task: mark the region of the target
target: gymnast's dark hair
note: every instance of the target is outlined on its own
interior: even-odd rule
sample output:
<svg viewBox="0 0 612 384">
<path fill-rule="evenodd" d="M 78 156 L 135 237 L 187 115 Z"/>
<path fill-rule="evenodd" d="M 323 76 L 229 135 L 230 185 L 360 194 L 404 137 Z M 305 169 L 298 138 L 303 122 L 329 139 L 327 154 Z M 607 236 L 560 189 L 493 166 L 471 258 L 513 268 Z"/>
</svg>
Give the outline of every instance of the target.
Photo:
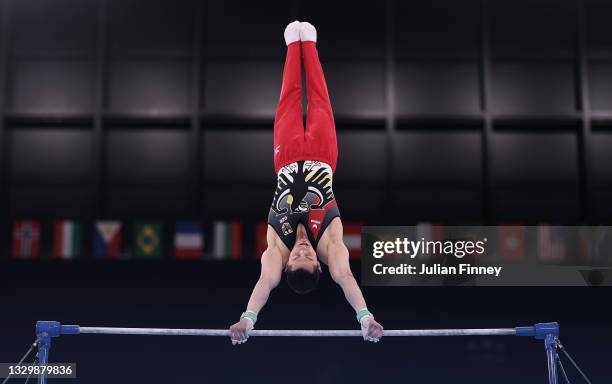
<svg viewBox="0 0 612 384">
<path fill-rule="evenodd" d="M 292 290 L 299 294 L 303 294 L 308 293 L 314 290 L 317 286 L 319 279 L 319 272 L 318 268 L 313 268 L 313 270 L 309 271 L 303 268 L 299 268 L 294 270 L 287 269 L 286 274 L 287 282 Z"/>
</svg>

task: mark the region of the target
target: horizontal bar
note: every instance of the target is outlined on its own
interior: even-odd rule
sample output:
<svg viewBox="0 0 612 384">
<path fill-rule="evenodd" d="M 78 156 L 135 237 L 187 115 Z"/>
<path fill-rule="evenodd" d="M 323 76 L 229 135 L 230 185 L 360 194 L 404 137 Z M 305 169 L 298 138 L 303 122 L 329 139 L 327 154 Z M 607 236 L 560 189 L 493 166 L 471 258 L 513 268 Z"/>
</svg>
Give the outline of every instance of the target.
<svg viewBox="0 0 612 384">
<path fill-rule="evenodd" d="M 104 327 L 79 327 L 79 333 L 84 334 L 104 334 L 127 335 L 166 335 L 189 336 L 229 336 L 227 329 L 179 329 L 157 328 L 126 328 Z M 500 336 L 505 335 L 512 336 L 516 335 L 516 328 L 494 328 L 492 329 L 441 329 L 419 330 L 385 330 L 383 334 L 386 337 L 441 336 L 482 336 L 491 335 Z M 287 337 L 362 337 L 361 330 L 252 330 L 248 336 Z"/>
</svg>

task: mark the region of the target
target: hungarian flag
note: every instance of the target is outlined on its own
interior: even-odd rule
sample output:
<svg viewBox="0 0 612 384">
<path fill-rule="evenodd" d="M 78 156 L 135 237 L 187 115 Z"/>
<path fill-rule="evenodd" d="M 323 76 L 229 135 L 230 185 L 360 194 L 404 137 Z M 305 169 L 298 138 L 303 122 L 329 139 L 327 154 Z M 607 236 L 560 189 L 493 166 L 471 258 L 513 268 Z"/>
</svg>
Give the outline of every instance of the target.
<svg viewBox="0 0 612 384">
<path fill-rule="evenodd" d="M 197 223 L 180 222 L 176 224 L 176 229 L 174 238 L 175 248 L 175 257 L 178 259 L 197 259 L 202 257 L 203 251 L 203 233 L 201 224 Z"/>
<path fill-rule="evenodd" d="M 344 242 L 348 249 L 350 258 L 356 259 L 360 258 L 362 253 L 361 248 L 361 237 L 362 223 L 343 223 L 344 236 L 343 237 Z"/>
<path fill-rule="evenodd" d="M 97 258 L 108 258 L 117 259 L 121 256 L 122 240 L 122 223 L 117 221 L 99 221 L 95 223 L 94 246 L 94 256 Z"/>
<path fill-rule="evenodd" d="M 522 225 L 501 225 L 497 227 L 498 247 L 499 256 L 502 260 L 513 261 L 521 260 L 525 258 L 525 227 Z"/>
<path fill-rule="evenodd" d="M 161 237 L 162 227 L 160 222 L 137 222 L 135 226 L 135 236 L 134 243 L 136 248 L 135 251 L 135 256 L 139 257 L 152 258 L 150 257 L 158 258 L 162 256 L 162 244 Z"/>
<path fill-rule="evenodd" d="M 53 257 L 56 258 L 68 259 L 76 257 L 80 254 L 81 240 L 81 231 L 80 224 L 73 221 L 56 221 L 54 224 Z"/>
<path fill-rule="evenodd" d="M 13 238 L 13 245 L 12 256 L 18 258 L 34 258 L 40 256 L 40 222 L 36 221 L 18 221 L 14 223 Z"/>
<path fill-rule="evenodd" d="M 243 230 L 242 223 L 238 222 L 232 222 L 218 221 L 214 223 L 213 246 L 213 257 L 220 259 L 238 259 L 242 257 L 242 240 Z"/>
<path fill-rule="evenodd" d="M 268 226 L 267 222 L 257 222 L 255 226 L 255 246 L 254 248 L 256 257 L 260 258 L 265 250 L 267 249 L 267 230 Z"/>
</svg>

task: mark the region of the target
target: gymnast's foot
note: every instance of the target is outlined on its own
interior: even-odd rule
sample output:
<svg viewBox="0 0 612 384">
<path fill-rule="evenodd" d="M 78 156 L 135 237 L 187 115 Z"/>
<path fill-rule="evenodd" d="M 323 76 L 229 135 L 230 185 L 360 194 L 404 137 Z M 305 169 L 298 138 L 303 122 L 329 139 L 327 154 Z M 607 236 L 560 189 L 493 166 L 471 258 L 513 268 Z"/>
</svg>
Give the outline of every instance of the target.
<svg viewBox="0 0 612 384">
<path fill-rule="evenodd" d="M 294 42 L 299 41 L 300 41 L 300 23 L 299 21 L 295 21 L 288 24 L 284 32 L 284 37 L 287 45 L 289 45 Z"/>
<path fill-rule="evenodd" d="M 301 21 L 299 30 L 300 34 L 300 40 L 303 41 L 311 41 L 316 43 L 317 39 L 317 32 L 314 26 L 311 24 L 307 22 L 302 22 Z"/>
</svg>

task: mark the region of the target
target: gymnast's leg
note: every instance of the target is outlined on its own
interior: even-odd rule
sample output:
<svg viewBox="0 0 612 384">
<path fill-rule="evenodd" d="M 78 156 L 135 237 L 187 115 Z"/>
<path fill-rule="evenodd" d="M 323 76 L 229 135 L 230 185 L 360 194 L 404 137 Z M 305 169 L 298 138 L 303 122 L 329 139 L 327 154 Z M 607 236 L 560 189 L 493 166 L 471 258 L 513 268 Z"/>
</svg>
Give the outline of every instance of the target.
<svg viewBox="0 0 612 384">
<path fill-rule="evenodd" d="M 309 159 L 322 161 L 330 165 L 333 171 L 335 171 L 338 153 L 335 125 L 331 104 L 323 70 L 319 60 L 316 44 L 316 30 L 311 24 L 302 22 L 300 31 L 302 40 L 302 51 L 305 69 L 308 104 L 306 122 L 306 149 Z"/>
<path fill-rule="evenodd" d="M 280 99 L 277 106 L 274 124 L 274 161 L 276 174 L 286 164 L 297 160 L 302 155 L 304 140 L 304 134 L 302 104 L 301 69 L 301 44 L 299 38 L 299 22 L 296 21 L 288 25 L 285 31 L 285 38 L 287 45 L 287 52 L 283 75 Z"/>
</svg>

